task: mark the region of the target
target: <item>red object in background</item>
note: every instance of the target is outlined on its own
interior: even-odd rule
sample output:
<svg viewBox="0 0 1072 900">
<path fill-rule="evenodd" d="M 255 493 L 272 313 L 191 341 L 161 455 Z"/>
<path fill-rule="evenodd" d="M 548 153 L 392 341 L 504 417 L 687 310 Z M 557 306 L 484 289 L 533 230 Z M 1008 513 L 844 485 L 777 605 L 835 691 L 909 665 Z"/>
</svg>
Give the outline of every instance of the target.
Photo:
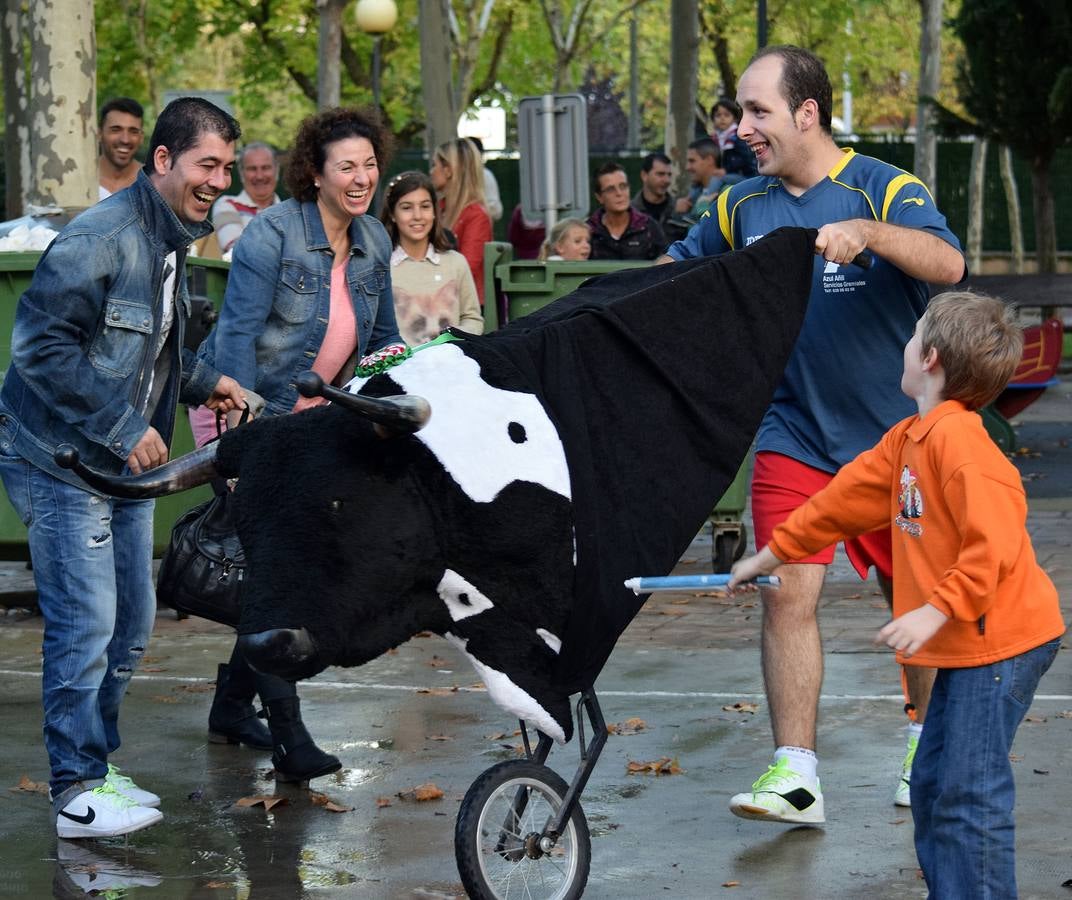
<svg viewBox="0 0 1072 900">
<path fill-rule="evenodd" d="M 1038 325 L 1029 326 L 1024 329 L 1024 339 L 1023 356 L 1007 387 L 992 404 L 1006 419 L 1011 418 L 1029 406 L 1042 395 L 1046 388 L 1057 383 L 1055 376 L 1061 356 L 1063 344 L 1063 324 L 1059 319 L 1051 318 Z"/>
</svg>

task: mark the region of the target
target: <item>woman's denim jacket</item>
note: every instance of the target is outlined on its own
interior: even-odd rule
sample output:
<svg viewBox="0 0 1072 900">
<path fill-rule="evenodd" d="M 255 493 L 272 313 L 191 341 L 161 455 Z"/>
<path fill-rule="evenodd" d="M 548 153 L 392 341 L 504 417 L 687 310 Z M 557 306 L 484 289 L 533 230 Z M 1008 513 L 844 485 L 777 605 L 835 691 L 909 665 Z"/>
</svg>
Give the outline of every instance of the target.
<svg viewBox="0 0 1072 900">
<path fill-rule="evenodd" d="M 57 466 L 52 457 L 58 444 L 73 444 L 86 464 L 117 474 L 150 424 L 170 444 L 177 402 L 202 403 L 214 388 L 220 375 L 185 350 L 187 366 L 183 366 L 184 329 L 190 306 L 184 264 L 188 244 L 212 230 L 206 223 L 183 224 L 143 171 L 133 185 L 76 216 L 41 256 L 30 285 L 18 302 L 12 336 L 12 360 L 0 391 L 0 444 L 56 477 L 81 487 L 86 487 L 74 474 Z M 160 334 L 166 254 L 177 252 L 177 284 L 175 314 L 165 349 L 170 363 L 162 393 L 149 422 L 143 417 Z"/>
<path fill-rule="evenodd" d="M 298 398 L 295 382 L 297 375 L 310 370 L 324 340 L 328 322 L 333 255 L 316 202 L 291 199 L 256 214 L 236 243 L 223 306 L 217 325 L 199 351 L 199 358 L 257 392 L 266 400 L 265 415 L 290 413 Z M 354 219 L 349 229 L 351 248 L 345 273 L 357 325 L 358 356 L 402 341 L 396 326 L 390 275 L 390 241 L 381 223 L 367 214 Z"/>
</svg>

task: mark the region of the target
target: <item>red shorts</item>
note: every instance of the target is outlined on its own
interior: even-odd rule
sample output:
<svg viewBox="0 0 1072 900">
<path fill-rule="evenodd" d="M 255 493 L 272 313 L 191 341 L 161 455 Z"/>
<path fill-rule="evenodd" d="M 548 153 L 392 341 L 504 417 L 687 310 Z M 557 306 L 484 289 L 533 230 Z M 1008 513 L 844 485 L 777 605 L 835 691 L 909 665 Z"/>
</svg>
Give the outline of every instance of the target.
<svg viewBox="0 0 1072 900">
<path fill-rule="evenodd" d="M 772 452 L 756 452 L 751 491 L 753 526 L 757 551 L 768 543 L 776 526 L 788 518 L 793 511 L 830 482 L 833 475 L 800 462 L 790 457 Z M 844 546 L 849 560 L 862 579 L 866 578 L 869 568 L 873 566 L 887 578 L 892 578 L 892 547 L 890 530 L 888 528 L 845 541 Z M 834 557 L 836 546 L 832 545 L 816 554 L 794 562 L 829 565 Z"/>
</svg>

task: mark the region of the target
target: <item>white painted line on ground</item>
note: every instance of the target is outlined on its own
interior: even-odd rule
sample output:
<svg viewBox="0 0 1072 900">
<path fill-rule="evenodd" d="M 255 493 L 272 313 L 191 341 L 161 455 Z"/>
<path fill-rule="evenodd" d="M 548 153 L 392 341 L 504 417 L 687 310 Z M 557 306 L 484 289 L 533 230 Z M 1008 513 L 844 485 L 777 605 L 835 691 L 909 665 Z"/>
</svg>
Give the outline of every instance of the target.
<svg viewBox="0 0 1072 900">
<path fill-rule="evenodd" d="M 454 691 L 461 693 L 487 693 L 484 687 L 453 685 L 412 685 L 340 681 L 313 680 L 301 682 L 302 689 L 350 689 L 387 692 Z M 647 691 L 629 691 L 606 689 L 598 689 L 597 697 L 702 699 L 765 700 L 765 694 L 744 692 L 668 691 L 657 690 Z M 822 694 L 820 699 L 828 701 L 889 701 L 904 702 L 903 693 L 885 695 L 873 694 Z M 134 682 L 185 683 L 207 684 L 213 682 L 212 678 L 155 674 L 135 674 Z M 41 677 L 40 672 L 0 669 L 0 677 L 31 677 L 37 679 Z M 1034 701 L 1071 702 L 1072 695 L 1044 695 L 1035 695 Z"/>
</svg>

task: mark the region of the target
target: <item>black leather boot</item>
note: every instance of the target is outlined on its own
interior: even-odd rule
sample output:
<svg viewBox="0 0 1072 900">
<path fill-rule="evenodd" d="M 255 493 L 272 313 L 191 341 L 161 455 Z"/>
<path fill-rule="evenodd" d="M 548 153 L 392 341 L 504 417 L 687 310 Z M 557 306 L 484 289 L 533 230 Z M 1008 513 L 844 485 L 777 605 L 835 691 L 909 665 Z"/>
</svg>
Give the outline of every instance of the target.
<svg viewBox="0 0 1072 900">
<path fill-rule="evenodd" d="M 316 746 L 302 721 L 300 713 L 300 701 L 297 695 L 266 701 L 265 706 L 269 728 L 274 742 L 272 759 L 276 780 L 280 782 L 302 782 L 338 771 L 341 767 L 340 761 L 333 755 L 325 753 Z"/>
<path fill-rule="evenodd" d="M 230 664 L 219 664 L 215 693 L 209 716 L 209 740 L 214 743 L 241 744 L 260 750 L 272 750 L 274 746 L 270 731 L 258 715 L 252 703 L 256 691 L 253 673 L 243 659 L 236 663 L 234 655 Z"/>
</svg>

